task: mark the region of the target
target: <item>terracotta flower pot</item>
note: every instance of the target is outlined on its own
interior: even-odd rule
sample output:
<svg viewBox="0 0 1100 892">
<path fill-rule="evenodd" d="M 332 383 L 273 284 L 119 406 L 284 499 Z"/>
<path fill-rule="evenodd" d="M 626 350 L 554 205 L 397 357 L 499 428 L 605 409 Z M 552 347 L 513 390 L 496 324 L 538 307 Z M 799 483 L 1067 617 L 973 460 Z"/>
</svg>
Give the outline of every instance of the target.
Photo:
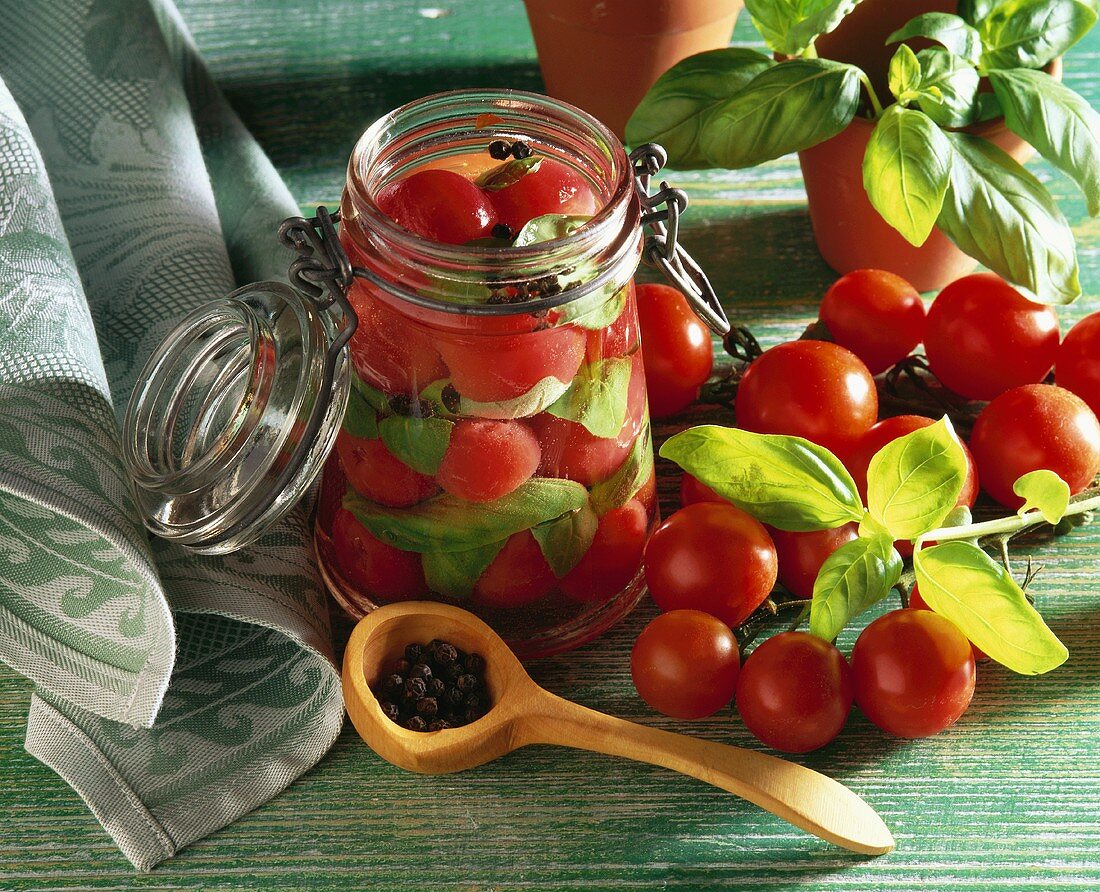
<svg viewBox="0 0 1100 892">
<path fill-rule="evenodd" d="M 640 100 L 660 75 L 688 55 L 728 46 L 742 0 L 524 0 L 547 92 L 590 112 L 622 137 L 626 122 Z"/>
<path fill-rule="evenodd" d="M 821 144 L 799 153 L 815 240 L 825 261 L 840 274 L 861 268 L 878 268 L 897 273 L 922 291 L 936 290 L 973 270 L 978 262 L 961 251 L 939 229 L 934 229 L 924 244 L 915 248 L 881 218 L 868 199 L 862 181 L 862 159 L 874 124 L 858 117 L 843 132 Z M 890 95 L 885 85 L 886 65 L 896 46 L 885 47 L 885 38 L 912 17 L 926 11 L 954 11 L 955 4 L 920 0 L 864 0 L 837 30 L 816 42 L 820 56 L 855 63 L 869 73 L 883 102 Z M 1034 154 L 1032 147 L 1006 128 L 1001 118 L 974 127 L 969 131 L 992 141 L 1021 164 Z M 1061 78 L 1061 59 L 1046 69 L 1055 77 Z"/>
</svg>

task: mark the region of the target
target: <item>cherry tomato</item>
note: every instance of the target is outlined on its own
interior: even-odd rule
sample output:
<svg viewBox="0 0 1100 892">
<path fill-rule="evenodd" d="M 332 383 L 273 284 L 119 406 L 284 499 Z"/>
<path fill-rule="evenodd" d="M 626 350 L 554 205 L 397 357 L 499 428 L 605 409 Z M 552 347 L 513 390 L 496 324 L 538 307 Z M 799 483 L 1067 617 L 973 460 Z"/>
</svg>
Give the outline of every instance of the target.
<svg viewBox="0 0 1100 892">
<path fill-rule="evenodd" d="M 645 573 L 651 596 L 662 610 L 695 609 L 712 614 L 731 627 L 737 627 L 764 601 L 775 584 L 777 572 L 776 550 L 765 528 L 750 515 L 729 503 L 700 502 L 677 511 L 655 530 L 645 550 Z"/>
<path fill-rule="evenodd" d="M 520 422 L 512 420 L 461 419 L 454 424 L 446 450 L 435 478 L 443 489 L 462 499 L 474 502 L 489 502 L 507 495 L 529 479 L 538 467 L 541 454 L 537 439 L 530 429 Z"/>
<path fill-rule="evenodd" d="M 864 362 L 872 374 L 879 374 L 910 354 L 923 338 L 926 314 L 920 295 L 908 281 L 890 272 L 874 269 L 859 269 L 842 276 L 827 290 L 820 307 L 819 316 L 835 342 L 850 350 Z"/>
<path fill-rule="evenodd" d="M 989 272 L 962 277 L 944 288 L 934 301 L 928 315 L 924 341 L 925 351 L 932 371 L 947 388 L 968 399 L 988 400 L 1013 387 L 1042 381 L 1054 364 L 1059 342 L 1058 319 L 1053 309 L 1030 301 L 997 275 Z"/>
<path fill-rule="evenodd" d="M 639 330 L 634 284 L 632 280 L 627 286 L 627 301 L 622 311 L 611 324 L 601 329 L 589 331 L 586 353 L 586 362 L 593 362 L 601 359 L 622 357 L 628 355 L 637 347 L 639 339 Z"/>
<path fill-rule="evenodd" d="M 909 609 L 920 610 L 931 610 L 924 600 L 917 585 L 914 585 L 909 595 L 908 603 Z M 972 644 L 971 645 L 974 658 L 976 662 L 984 662 L 989 660 L 989 657 L 980 649 Z"/>
<path fill-rule="evenodd" d="M 915 738 L 933 735 L 955 723 L 969 706 L 974 692 L 976 668 L 970 643 L 953 623 L 930 611 L 899 609 L 883 615 L 866 627 L 857 640 L 851 656 L 855 700 L 867 718 L 884 731 L 899 737 Z"/>
<path fill-rule="evenodd" d="M 511 535 L 501 550 L 476 581 L 471 602 L 480 606 L 509 609 L 525 606 L 541 599 L 552 591 L 557 581 L 543 554 L 539 545 L 528 529 Z"/>
<path fill-rule="evenodd" d="M 791 532 L 768 528 L 777 553 L 778 581 L 799 598 L 810 598 L 813 593 L 813 588 L 822 564 L 836 549 L 858 537 L 857 524 L 853 522 L 831 529 L 806 532 Z"/>
<path fill-rule="evenodd" d="M 768 350 L 750 364 L 739 384 L 735 408 L 737 424 L 744 429 L 760 433 L 784 434 L 802 437 L 841 454 L 876 422 L 878 409 L 878 399 L 873 378 L 861 360 L 847 349 L 833 343 L 805 340 L 783 343 Z"/>
<path fill-rule="evenodd" d="M 438 486 L 432 478 L 419 473 L 403 463 L 388 450 L 381 439 L 363 439 L 354 437 L 342 430 L 337 437 L 336 446 L 345 475 L 353 488 L 367 499 L 389 507 L 406 507 L 423 501 L 438 492 Z"/>
<path fill-rule="evenodd" d="M 681 507 L 700 502 L 728 502 L 710 488 L 691 475 L 684 472 L 681 477 L 680 490 L 680 497 Z"/>
<path fill-rule="evenodd" d="M 1055 367 L 1056 383 L 1080 397 L 1088 404 L 1094 413 L 1100 416 L 1100 312 L 1096 312 L 1078 322 L 1064 338 L 1058 350 Z"/>
<path fill-rule="evenodd" d="M 452 383 L 461 395 L 477 402 L 497 402 L 516 398 L 527 393 L 543 379 L 552 376 L 563 382 L 569 382 L 577 372 L 585 354 L 586 336 L 581 330 L 565 325 L 527 333 L 477 336 L 450 333 L 438 335 L 437 346 L 450 372 Z"/>
<path fill-rule="evenodd" d="M 397 549 L 377 539 L 348 510 L 341 508 L 336 513 L 332 526 L 332 539 L 337 562 L 341 571 L 348 581 L 363 593 L 390 601 L 408 600 L 426 596 L 427 590 L 420 554 Z"/>
<path fill-rule="evenodd" d="M 639 694 L 646 703 L 663 714 L 680 719 L 697 719 L 712 715 L 730 702 L 736 689 L 740 663 L 736 640 L 730 629 L 715 617 L 697 610 L 674 610 L 657 617 L 645 627 L 635 643 L 630 660 L 632 679 Z"/>
<path fill-rule="evenodd" d="M 760 741 L 773 748 L 787 753 L 804 753 L 820 748 L 833 740 L 844 726 L 853 703 L 853 687 L 850 668 L 843 655 L 832 644 L 807 633 L 791 631 L 773 636 L 755 648 L 742 667 L 736 690 L 736 706 L 746 726 Z"/>
<path fill-rule="evenodd" d="M 496 212 L 497 218 L 517 232 L 532 218 L 548 214 L 558 214 L 592 216 L 600 209 L 600 199 L 590 182 L 578 171 L 563 162 L 544 156 L 539 161 L 537 168 L 527 173 L 505 188 L 488 193 Z"/>
<path fill-rule="evenodd" d="M 655 514 L 657 506 L 656 476 L 655 472 L 651 472 L 647 480 L 642 485 L 634 496 L 643 506 L 649 515 Z"/>
<path fill-rule="evenodd" d="M 648 523 L 647 511 L 642 502 L 635 498 L 601 516 L 592 544 L 579 563 L 559 581 L 564 594 L 577 601 L 586 602 L 606 601 L 624 589 L 634 578 L 641 564 Z"/>
<path fill-rule="evenodd" d="M 842 458 L 853 478 L 862 497 L 866 500 L 867 472 L 871 459 L 883 447 L 894 440 L 934 424 L 934 419 L 916 415 L 901 415 L 884 419 L 871 427 Z M 970 451 L 960 439 L 967 460 L 968 468 L 967 476 L 957 502 L 957 506 L 973 506 L 979 490 L 976 464 Z"/>
<path fill-rule="evenodd" d="M 663 418 L 681 411 L 698 397 L 701 386 L 710 375 L 713 362 L 713 349 L 709 333 L 677 289 L 663 284 L 643 284 L 637 286 L 637 305 L 650 409 L 653 418 Z"/>
<path fill-rule="evenodd" d="M 970 443 L 978 467 L 983 488 L 998 502 L 1014 510 L 1024 503 L 1013 491 L 1013 484 L 1022 475 L 1038 469 L 1048 469 L 1058 474 L 1069 486 L 1072 494 L 1079 492 L 1087 487 L 1100 469 L 1100 423 L 1084 401 L 1064 388 L 1034 383 L 1004 392 L 985 407 L 975 423 Z"/>
<path fill-rule="evenodd" d="M 451 244 L 463 244 L 472 240 L 488 236 L 497 220 L 497 214 L 487 194 L 474 183 L 454 171 L 430 169 L 419 171 L 395 183 L 387 185 L 376 195 L 376 202 L 380 210 L 404 228 L 426 239 Z"/>
</svg>

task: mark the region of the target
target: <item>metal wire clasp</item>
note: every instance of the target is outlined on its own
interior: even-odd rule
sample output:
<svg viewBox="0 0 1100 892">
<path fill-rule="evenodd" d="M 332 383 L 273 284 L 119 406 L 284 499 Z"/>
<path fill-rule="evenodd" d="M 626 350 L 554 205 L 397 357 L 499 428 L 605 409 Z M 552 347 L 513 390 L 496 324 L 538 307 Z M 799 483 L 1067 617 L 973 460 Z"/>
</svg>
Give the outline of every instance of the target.
<svg viewBox="0 0 1100 892">
<path fill-rule="evenodd" d="M 712 331 L 721 336 L 729 332 L 730 324 L 723 308 L 707 276 L 687 251 L 678 241 L 680 216 L 688 205 L 688 196 L 683 190 L 671 188 L 667 182 L 661 181 L 659 190 L 650 195 L 650 181 L 665 165 L 667 156 L 663 148 L 653 142 L 637 147 L 630 155 L 634 173 L 635 189 L 643 209 L 641 221 L 652 229 L 644 241 L 643 258 L 648 264 L 659 267 L 672 284 L 682 291 L 697 314 Z"/>
</svg>

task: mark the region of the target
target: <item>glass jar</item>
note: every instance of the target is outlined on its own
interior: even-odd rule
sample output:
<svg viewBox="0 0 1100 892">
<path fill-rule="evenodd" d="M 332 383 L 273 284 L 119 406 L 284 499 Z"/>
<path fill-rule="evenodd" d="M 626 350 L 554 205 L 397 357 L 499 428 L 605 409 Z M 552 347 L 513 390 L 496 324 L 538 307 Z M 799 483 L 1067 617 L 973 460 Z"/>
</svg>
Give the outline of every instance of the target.
<svg viewBox="0 0 1100 892">
<path fill-rule="evenodd" d="M 558 652 L 597 636 L 629 612 L 644 592 L 640 558 L 657 516 L 652 447 L 632 277 L 643 253 L 686 290 L 706 322 L 721 331 L 725 318 L 706 280 L 676 241 L 677 218 L 687 199 L 665 185 L 650 199 L 647 182 L 662 162 L 658 146 L 630 158 L 612 133 L 584 112 L 544 96 L 508 91 L 458 91 L 413 102 L 382 118 L 364 133 L 352 154 L 339 214 L 340 240 L 323 208 L 315 221 L 287 220 L 280 235 L 301 254 L 290 271 L 297 290 L 271 282 L 249 287 L 185 319 L 150 361 L 125 418 L 127 457 L 149 528 L 201 552 L 229 552 L 253 538 L 303 492 L 324 462 L 314 537 L 322 575 L 335 599 L 355 618 L 390 600 L 434 598 L 461 604 L 491 623 L 523 658 Z M 542 158 L 564 166 L 596 197 L 591 214 L 539 216 L 516 233 L 452 245 L 414 235 L 381 211 L 380 195 L 421 170 L 445 170 L 488 185 L 537 167 Z M 522 146 L 527 159 L 517 168 L 500 156 L 500 147 Z M 643 223 L 653 224 L 657 234 L 643 240 Z"/>
</svg>

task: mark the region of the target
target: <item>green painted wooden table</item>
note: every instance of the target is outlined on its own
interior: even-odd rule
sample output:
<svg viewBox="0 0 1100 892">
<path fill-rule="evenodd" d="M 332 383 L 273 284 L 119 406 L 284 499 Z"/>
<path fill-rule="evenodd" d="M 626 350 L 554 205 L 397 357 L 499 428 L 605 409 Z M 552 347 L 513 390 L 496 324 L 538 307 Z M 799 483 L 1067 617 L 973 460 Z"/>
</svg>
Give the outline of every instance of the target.
<svg viewBox="0 0 1100 892">
<path fill-rule="evenodd" d="M 981 667 L 974 705 L 953 730 L 919 743 L 888 739 L 855 713 L 839 740 L 804 761 L 843 780 L 877 807 L 896 833 L 898 851 L 871 861 L 835 849 L 736 799 L 664 771 L 581 753 L 534 748 L 467 774 L 434 778 L 407 775 L 375 758 L 349 727 L 323 762 L 272 802 L 148 875 L 135 875 L 73 791 L 21 749 L 29 685 L 0 666 L 0 889 L 326 887 L 473 889 L 749 888 L 933 890 L 966 889 L 1100 889 L 1100 638 L 1092 627 L 1100 613 L 1100 522 L 1053 543 L 1039 538 L 1026 546 L 1044 566 L 1038 586 L 1041 609 L 1072 654 L 1068 663 L 1047 677 L 1027 680 L 995 666 Z M 336 202 L 353 140 L 370 121 L 389 108 L 432 91 L 473 86 L 541 87 L 520 0 L 375 0 L 185 0 L 180 6 L 219 79 L 302 203 Z M 694 199 L 683 239 L 706 267 L 735 317 L 770 343 L 801 330 L 832 276 L 815 251 L 796 162 L 784 159 L 752 171 L 680 176 Z M 633 638 L 655 611 L 645 605 L 621 627 L 592 646 L 532 666 L 536 679 L 555 692 L 620 716 L 737 744 L 755 745 L 739 721 L 726 713 L 691 726 L 661 719 L 639 702 L 629 681 L 627 658 Z M 1067 320 L 1097 309 L 1100 292 L 1100 226 L 1088 219 L 1072 185 L 1042 164 L 1031 167 L 1054 191 L 1077 232 L 1086 297 L 1063 315 Z M 1095 33 L 1066 60 L 1066 82 L 1100 104 L 1100 33 Z M 675 479 L 663 468 L 662 495 L 670 509 Z M 755 33 L 741 20 L 736 39 L 749 42 Z"/>
</svg>

